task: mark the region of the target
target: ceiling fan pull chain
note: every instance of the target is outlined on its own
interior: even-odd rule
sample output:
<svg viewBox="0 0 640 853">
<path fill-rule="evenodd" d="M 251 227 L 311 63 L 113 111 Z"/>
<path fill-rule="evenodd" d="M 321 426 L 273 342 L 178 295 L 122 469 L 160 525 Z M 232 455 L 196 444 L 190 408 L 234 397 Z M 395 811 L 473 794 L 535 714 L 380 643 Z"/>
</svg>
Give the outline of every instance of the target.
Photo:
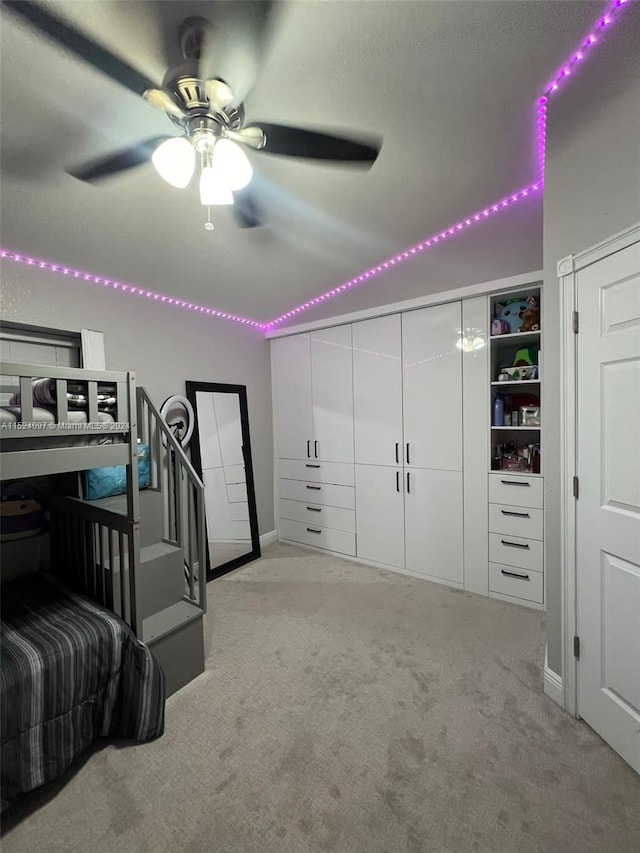
<svg viewBox="0 0 640 853">
<path fill-rule="evenodd" d="M 208 218 L 206 223 L 205 221 L 205 226 L 204 226 L 207 231 L 211 231 L 214 230 L 214 225 L 212 221 L 211 220 L 211 207 L 207 205 L 207 212 Z"/>
</svg>

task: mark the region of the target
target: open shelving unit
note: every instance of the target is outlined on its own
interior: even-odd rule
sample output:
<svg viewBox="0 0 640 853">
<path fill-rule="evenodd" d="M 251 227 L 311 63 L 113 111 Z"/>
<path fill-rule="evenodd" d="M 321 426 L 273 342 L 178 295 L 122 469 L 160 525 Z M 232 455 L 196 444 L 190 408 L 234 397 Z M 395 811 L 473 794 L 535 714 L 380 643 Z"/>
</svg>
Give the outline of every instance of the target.
<svg viewBox="0 0 640 853">
<path fill-rule="evenodd" d="M 489 298 L 489 367 L 488 388 L 490 415 L 488 459 L 488 591 L 489 596 L 540 610 L 545 609 L 544 556 L 544 481 L 542 473 L 542 428 L 544 413 L 541 407 L 543 378 L 542 353 L 543 331 L 540 327 L 542 288 L 539 283 L 525 289 L 495 294 Z M 532 297 L 538 308 L 537 329 L 530 329 L 536 318 L 529 313 L 522 316 L 531 306 L 526 301 Z M 507 423 L 493 411 L 498 394 L 502 399 Z M 528 331 L 518 331 L 524 318 Z"/>
<path fill-rule="evenodd" d="M 534 407 L 541 415 L 542 369 L 542 334 L 540 329 L 521 332 L 516 329 L 523 323 L 519 313 L 526 307 L 526 299 L 532 295 L 537 301 L 538 311 L 541 318 L 541 288 L 533 286 L 525 290 L 496 294 L 489 299 L 490 325 L 500 318 L 515 331 L 501 334 L 491 334 L 489 338 L 490 396 L 491 427 L 490 432 L 490 471 L 504 471 L 512 475 L 540 476 L 542 468 L 541 416 L 538 423 L 522 423 L 522 407 Z M 535 378 L 498 379 L 502 371 L 513 370 L 519 366 L 526 368 L 536 367 Z M 499 395 L 503 399 L 505 417 L 503 422 L 496 422 L 494 415 L 494 402 Z"/>
</svg>

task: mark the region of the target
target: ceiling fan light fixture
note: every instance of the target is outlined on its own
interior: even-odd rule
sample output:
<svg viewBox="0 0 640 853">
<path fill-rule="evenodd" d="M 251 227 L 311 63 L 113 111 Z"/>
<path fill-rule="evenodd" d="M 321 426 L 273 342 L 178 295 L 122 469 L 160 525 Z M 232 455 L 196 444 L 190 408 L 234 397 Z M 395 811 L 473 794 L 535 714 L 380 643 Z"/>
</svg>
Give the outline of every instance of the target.
<svg viewBox="0 0 640 853">
<path fill-rule="evenodd" d="M 217 141 L 214 148 L 212 163 L 213 167 L 223 178 L 225 184 L 233 191 L 237 191 L 246 187 L 252 179 L 253 171 L 250 161 L 240 146 L 231 140 L 222 138 Z"/>
<path fill-rule="evenodd" d="M 196 155 L 193 146 L 189 140 L 183 137 L 178 137 L 164 141 L 154 152 L 151 159 L 154 166 L 159 175 L 168 183 L 174 187 L 182 189 L 187 187 L 195 171 Z"/>
<path fill-rule="evenodd" d="M 200 198 L 202 205 L 208 206 L 221 205 L 232 205 L 234 202 L 232 191 L 221 178 L 220 174 L 216 168 L 212 166 L 206 166 L 202 168 L 200 179 Z"/>
</svg>

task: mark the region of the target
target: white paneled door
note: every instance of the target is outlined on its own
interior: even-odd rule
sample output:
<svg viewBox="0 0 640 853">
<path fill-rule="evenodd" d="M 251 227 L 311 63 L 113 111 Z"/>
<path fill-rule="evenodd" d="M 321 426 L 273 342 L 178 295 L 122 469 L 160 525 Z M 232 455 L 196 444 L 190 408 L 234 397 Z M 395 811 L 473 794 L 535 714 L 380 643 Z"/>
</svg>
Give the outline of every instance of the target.
<svg viewBox="0 0 640 853">
<path fill-rule="evenodd" d="M 311 333 L 311 375 L 313 418 L 313 438 L 311 454 L 313 458 L 327 462 L 337 462 L 354 463 L 352 346 L 351 325 L 344 325 Z"/>
<path fill-rule="evenodd" d="M 397 567 L 404 568 L 404 511 L 403 500 L 404 484 L 403 469 L 383 466 L 355 465 L 357 557 Z"/>
<path fill-rule="evenodd" d="M 353 374 L 355 461 L 362 464 L 395 466 L 403 464 L 402 387 L 402 363 L 401 314 L 396 314 L 355 323 L 352 327 L 353 337 Z"/>
<path fill-rule="evenodd" d="M 462 472 L 405 468 L 405 539 L 406 569 L 456 584 L 463 584 L 463 511 Z"/>
<path fill-rule="evenodd" d="M 578 665 L 578 712 L 636 771 L 640 773 L 640 242 L 582 269 L 575 277 L 580 326 L 577 342 L 577 471 L 581 487 L 577 507 L 577 605 L 580 654 Z"/>
<path fill-rule="evenodd" d="M 461 301 L 403 313 L 402 320 L 404 438 L 404 461 L 407 465 L 424 468 L 462 471 L 462 352 L 456 345 L 461 336 Z"/>
<path fill-rule="evenodd" d="M 277 412 L 277 428 L 278 454 L 280 458 L 293 459 L 310 459 L 313 438 L 312 419 L 311 358 L 310 336 L 302 334 L 276 340 L 272 342 L 272 360 L 275 404 Z"/>
</svg>

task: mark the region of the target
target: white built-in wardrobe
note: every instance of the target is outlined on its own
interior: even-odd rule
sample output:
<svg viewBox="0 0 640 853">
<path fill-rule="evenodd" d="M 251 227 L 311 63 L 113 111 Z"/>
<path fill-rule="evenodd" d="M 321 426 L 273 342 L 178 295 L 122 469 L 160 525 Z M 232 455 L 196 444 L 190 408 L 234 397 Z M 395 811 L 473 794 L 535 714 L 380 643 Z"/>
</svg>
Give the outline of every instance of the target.
<svg viewBox="0 0 640 853">
<path fill-rule="evenodd" d="M 459 347 L 466 330 L 488 343 L 489 297 L 479 296 L 272 339 L 272 360 L 276 455 L 276 491 L 279 539 L 311 546 L 480 593 L 489 594 L 488 470 L 490 438 L 488 345 L 467 353 Z"/>
</svg>

